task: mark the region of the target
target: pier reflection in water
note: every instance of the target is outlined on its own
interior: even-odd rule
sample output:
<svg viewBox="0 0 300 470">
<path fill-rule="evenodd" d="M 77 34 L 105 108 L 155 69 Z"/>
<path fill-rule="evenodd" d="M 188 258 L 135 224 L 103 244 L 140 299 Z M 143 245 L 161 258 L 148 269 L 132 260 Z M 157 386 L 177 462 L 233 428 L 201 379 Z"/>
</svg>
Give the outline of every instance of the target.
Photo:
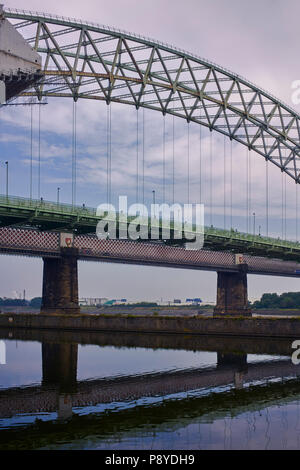
<svg viewBox="0 0 300 470">
<path fill-rule="evenodd" d="M 0 338 L 6 342 L 7 365 L 0 365 L 0 449 L 39 448 L 65 449 L 81 448 L 106 449 L 263 449 L 300 448 L 300 367 L 291 363 L 291 340 L 278 340 L 195 336 L 47 331 L 7 329 L 0 331 Z"/>
</svg>

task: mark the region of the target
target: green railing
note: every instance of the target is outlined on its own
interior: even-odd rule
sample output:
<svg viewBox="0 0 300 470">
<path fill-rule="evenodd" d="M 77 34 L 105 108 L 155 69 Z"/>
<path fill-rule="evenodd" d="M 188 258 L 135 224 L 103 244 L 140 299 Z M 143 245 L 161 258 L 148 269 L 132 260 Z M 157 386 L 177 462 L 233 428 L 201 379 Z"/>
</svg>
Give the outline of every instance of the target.
<svg viewBox="0 0 300 470">
<path fill-rule="evenodd" d="M 262 236 L 263 235 L 257 235 L 240 232 L 236 230 L 226 230 L 213 227 L 205 227 L 205 236 L 214 236 L 223 238 L 227 240 L 229 239 L 234 240 L 245 241 L 249 243 L 254 243 L 258 244 L 271 246 L 275 246 L 300 250 L 300 243 L 295 241 L 285 240 L 278 238 Z"/>
<path fill-rule="evenodd" d="M 94 208 L 84 206 L 78 206 L 70 204 L 62 203 L 56 203 L 52 201 L 48 201 L 41 198 L 40 200 L 34 199 L 30 199 L 22 197 L 0 195 L 0 207 L 4 207 L 6 206 L 24 209 L 29 209 L 40 210 L 64 214 L 68 214 L 72 215 L 77 214 L 87 215 L 96 217 L 96 209 Z"/>
<path fill-rule="evenodd" d="M 66 216 L 75 216 L 80 219 L 89 218 L 94 218 L 95 222 L 101 219 L 97 214 L 97 209 L 83 205 L 81 206 L 63 203 L 49 201 L 42 199 L 38 200 L 21 197 L 0 195 L 0 210 L 4 216 L 3 209 L 10 208 L 10 215 L 12 209 L 21 209 L 27 210 Z M 300 251 L 300 244 L 299 242 L 264 236 L 244 233 L 233 229 L 229 230 L 212 227 L 204 227 L 204 236 L 206 241 L 214 243 L 214 241 L 223 240 L 227 243 L 231 243 L 238 242 L 242 245 L 244 241 L 248 245 L 258 246 L 276 249 L 289 249 L 294 251 Z M 156 219 L 156 225 L 161 228 L 171 229 L 172 230 L 186 233 L 193 231 L 193 233 L 203 233 L 202 227 L 197 229 L 195 226 L 185 227 L 181 223 L 164 221 L 161 217 Z M 105 212 L 105 216 L 107 220 L 119 220 L 121 223 L 123 214 Z M 143 223 L 136 222 L 141 225 L 150 226 L 150 220 L 153 224 L 153 220 L 145 216 Z M 134 223 L 136 216 L 128 216 L 127 222 Z"/>
</svg>

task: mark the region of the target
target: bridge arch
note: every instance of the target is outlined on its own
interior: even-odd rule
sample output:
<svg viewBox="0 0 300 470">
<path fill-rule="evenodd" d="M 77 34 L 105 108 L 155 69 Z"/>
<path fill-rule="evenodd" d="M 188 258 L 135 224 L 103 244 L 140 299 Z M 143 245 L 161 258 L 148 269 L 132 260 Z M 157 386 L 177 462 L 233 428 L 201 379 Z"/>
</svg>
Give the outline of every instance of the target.
<svg viewBox="0 0 300 470">
<path fill-rule="evenodd" d="M 138 107 L 143 107 L 182 118 L 189 122 L 194 122 L 216 131 L 256 152 L 285 172 L 298 183 L 300 182 L 300 115 L 290 107 L 267 92 L 237 74 L 188 52 L 154 40 L 113 28 L 47 14 L 6 9 L 4 13 L 5 17 L 13 20 L 15 26 L 28 42 L 43 58 L 43 79 L 31 90 L 22 95 L 42 97 L 70 97 L 74 99 L 88 99 L 122 103 Z"/>
</svg>

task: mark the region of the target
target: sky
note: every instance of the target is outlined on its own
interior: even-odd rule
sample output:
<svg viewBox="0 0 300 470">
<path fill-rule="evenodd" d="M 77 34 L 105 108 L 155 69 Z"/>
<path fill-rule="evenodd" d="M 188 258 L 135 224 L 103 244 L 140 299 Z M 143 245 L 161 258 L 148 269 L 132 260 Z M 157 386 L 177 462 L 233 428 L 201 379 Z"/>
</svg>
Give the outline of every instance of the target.
<svg viewBox="0 0 300 470">
<path fill-rule="evenodd" d="M 212 1 L 188 0 L 183 4 L 177 0 L 127 1 L 102 2 L 96 1 L 48 1 L 5 1 L 5 7 L 40 11 L 109 25 L 169 43 L 203 57 L 245 77 L 285 102 L 299 112 L 300 106 L 292 103 L 292 82 L 300 78 L 297 48 L 300 5 L 296 0 L 268 0 L 247 2 L 243 0 L 218 0 Z M 205 301 L 214 301 L 216 293 L 216 273 L 163 268 L 80 262 L 79 267 L 80 297 L 126 298 L 132 300 L 149 300 L 200 297 Z M 45 199 L 56 200 L 58 186 L 61 201 L 70 203 L 71 193 L 70 169 L 72 129 L 71 117 L 72 107 L 71 100 L 53 100 L 41 108 L 41 194 Z M 105 154 L 106 150 L 106 104 L 79 101 L 77 105 L 78 172 L 77 185 L 77 202 L 95 206 L 103 202 L 106 192 Z M 5 192 L 5 159 L 9 160 L 9 193 L 28 197 L 30 141 L 30 107 L 12 107 L 0 110 L 0 194 Z M 112 104 L 112 143 L 113 199 L 119 194 L 127 194 L 130 200 L 135 195 L 136 111 L 127 106 Z M 26 289 L 27 298 L 41 295 L 42 275 L 42 260 L 1 256 L 0 296 L 11 296 Z M 295 238 L 295 183 L 284 179 L 275 167 L 270 169 L 270 230 L 275 237 L 286 231 L 287 238 Z M 161 198 L 162 117 L 156 113 L 145 111 L 145 120 L 147 129 L 145 138 L 146 168 L 145 192 L 148 202 L 154 188 L 157 192 L 157 198 Z M 233 198 L 234 202 L 234 226 L 244 231 L 253 226 L 253 217 L 245 218 L 245 184 L 246 152 L 244 147 L 233 145 L 234 170 Z M 251 215 L 255 212 L 257 229 L 265 230 L 264 210 L 264 160 L 251 153 Z M 259 298 L 263 292 L 299 291 L 299 281 L 292 279 L 248 275 L 249 299 Z M 186 197 L 186 169 L 180 156 L 186 152 L 187 140 L 186 125 L 176 120 L 176 198 L 182 202 Z M 191 126 L 191 197 L 198 203 L 199 191 L 198 169 L 199 133 L 197 126 Z M 224 181 L 222 171 L 215 171 L 213 177 L 214 225 L 223 226 Z M 172 151 L 172 121 L 166 116 L 166 178 L 170 183 Z M 204 130 L 202 134 L 203 168 L 203 192 L 208 189 L 207 183 L 209 138 Z M 33 110 L 34 134 L 34 172 L 33 187 L 34 197 L 38 197 L 37 172 L 37 111 Z M 223 137 L 214 136 L 214 168 L 223 168 Z M 287 201 L 286 226 L 282 221 L 282 183 L 287 185 Z M 228 162 L 225 185 L 228 203 Z M 171 183 L 166 188 L 168 198 L 171 193 Z M 226 141 L 226 156 L 230 147 Z M 229 224 L 227 211 L 225 226 Z"/>
</svg>

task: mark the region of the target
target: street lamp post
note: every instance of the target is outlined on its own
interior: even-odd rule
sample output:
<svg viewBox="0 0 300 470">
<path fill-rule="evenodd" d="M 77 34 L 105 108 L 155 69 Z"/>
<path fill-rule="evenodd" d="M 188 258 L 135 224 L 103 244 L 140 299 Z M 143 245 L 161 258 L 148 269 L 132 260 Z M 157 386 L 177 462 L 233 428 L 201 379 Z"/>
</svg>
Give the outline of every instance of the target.
<svg viewBox="0 0 300 470">
<path fill-rule="evenodd" d="M 60 189 L 58 186 L 57 191 L 57 206 L 59 203 L 59 199 Z"/>
<path fill-rule="evenodd" d="M 8 200 L 8 161 L 5 162 L 6 166 L 6 197 Z"/>
<path fill-rule="evenodd" d="M 153 200 L 153 207 L 154 205 L 153 209 L 154 213 L 154 218 L 155 216 L 155 190 L 152 190 Z"/>
<path fill-rule="evenodd" d="M 253 234 L 255 237 L 255 216 L 256 216 L 255 212 L 253 212 Z"/>
<path fill-rule="evenodd" d="M 152 190 L 153 198 L 153 203 L 155 206 L 155 190 Z"/>
</svg>

